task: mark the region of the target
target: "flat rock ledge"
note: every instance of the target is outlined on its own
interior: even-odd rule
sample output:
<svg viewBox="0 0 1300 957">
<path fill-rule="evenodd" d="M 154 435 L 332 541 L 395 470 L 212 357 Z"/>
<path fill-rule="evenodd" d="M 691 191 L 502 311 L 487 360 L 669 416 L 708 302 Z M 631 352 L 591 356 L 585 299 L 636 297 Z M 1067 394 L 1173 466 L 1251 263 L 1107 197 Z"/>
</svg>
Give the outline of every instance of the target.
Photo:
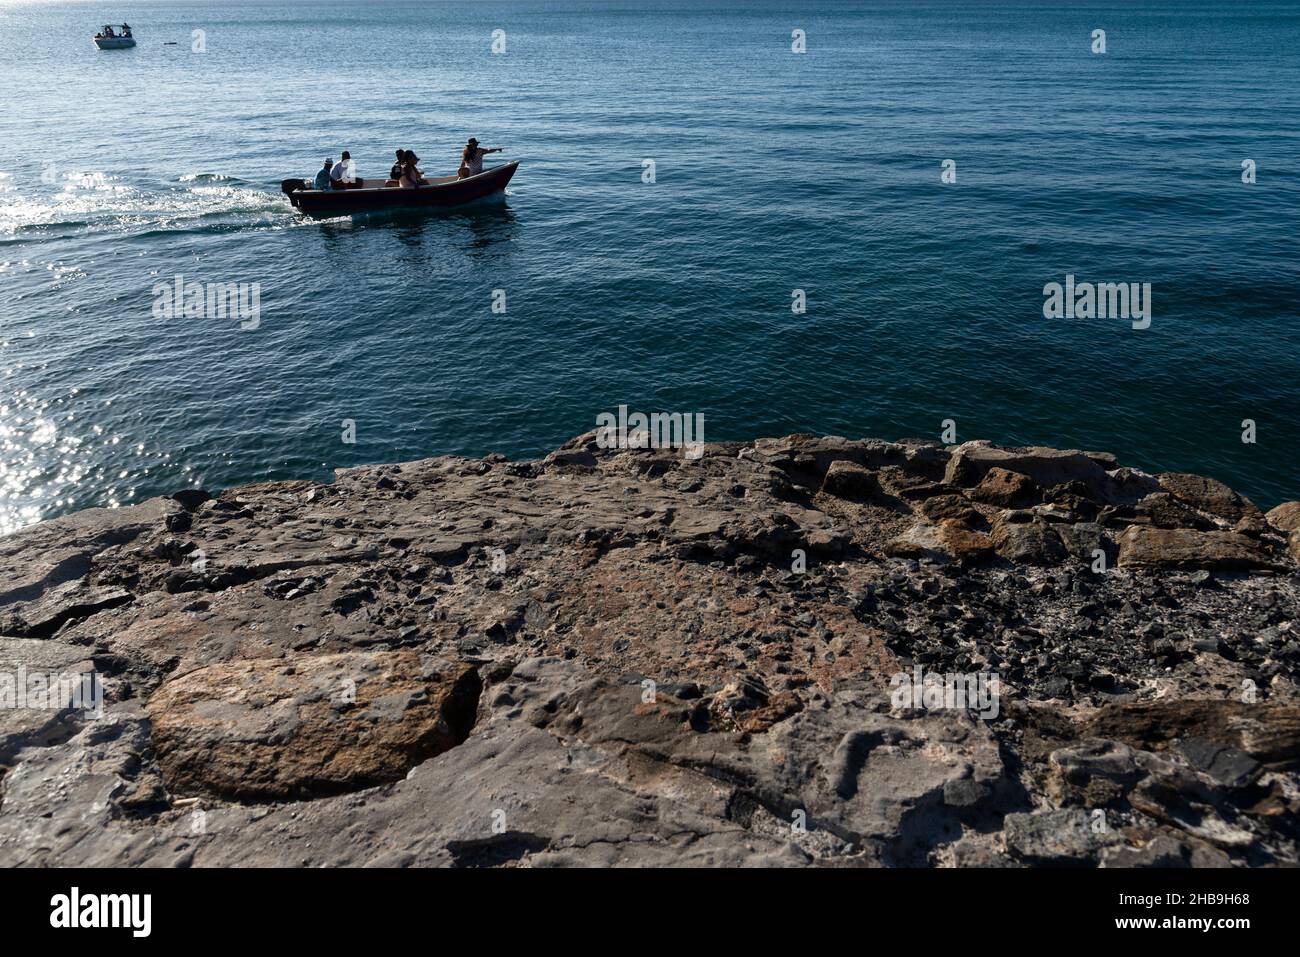
<svg viewBox="0 0 1300 957">
<path fill-rule="evenodd" d="M 1217 480 L 1182 473 L 1146 474 L 1100 452 L 797 436 L 707 446 L 698 458 L 671 449 L 601 450 L 591 432 L 532 462 L 452 457 L 339 470 L 331 483 L 286 480 L 212 493 L 190 490 L 118 510 L 87 510 L 0 537 L 0 865 L 740 866 L 1274 866 L 1300 863 L 1300 501 L 1265 512 Z M 93 711 L 72 689 L 94 686 L 101 697 Z"/>
</svg>

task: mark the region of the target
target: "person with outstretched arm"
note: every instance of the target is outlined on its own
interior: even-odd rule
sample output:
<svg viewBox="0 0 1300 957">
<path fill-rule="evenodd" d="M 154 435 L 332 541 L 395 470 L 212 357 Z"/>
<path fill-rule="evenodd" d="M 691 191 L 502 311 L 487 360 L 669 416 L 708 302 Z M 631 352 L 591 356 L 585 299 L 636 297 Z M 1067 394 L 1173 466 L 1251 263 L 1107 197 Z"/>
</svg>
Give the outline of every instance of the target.
<svg viewBox="0 0 1300 957">
<path fill-rule="evenodd" d="M 502 152 L 504 148 L 481 148 L 476 138 L 470 137 L 462 153 L 462 162 L 458 172 L 458 177 L 462 179 L 471 176 L 476 175 L 483 172 L 483 157 L 489 153 Z"/>
</svg>

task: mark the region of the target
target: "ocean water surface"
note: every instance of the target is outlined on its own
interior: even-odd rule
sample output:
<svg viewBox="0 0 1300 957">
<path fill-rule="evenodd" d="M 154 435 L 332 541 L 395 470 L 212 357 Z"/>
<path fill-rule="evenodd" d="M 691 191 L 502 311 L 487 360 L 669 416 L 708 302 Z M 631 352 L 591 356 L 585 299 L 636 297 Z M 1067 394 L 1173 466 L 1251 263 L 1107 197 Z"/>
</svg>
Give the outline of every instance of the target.
<svg viewBox="0 0 1300 957">
<path fill-rule="evenodd" d="M 334 467 L 447 453 L 537 455 L 594 426 L 597 413 L 617 408 L 703 413 L 708 441 L 807 431 L 858 436 L 939 438 L 945 418 L 966 438 L 1111 450 L 1129 465 L 1210 473 L 1269 506 L 1300 495 L 1300 4 L 1142 0 L 1127 3 L 594 0 L 451 2 L 0 2 L 0 421 L 0 532 L 81 507 L 127 503 L 192 484 L 213 489 L 279 477 L 327 477 Z M 523 162 L 507 196 L 460 209 L 311 221 L 291 210 L 277 186 L 349 148 L 363 177 L 384 174 L 397 147 L 415 148 L 428 172 L 451 172 L 469 134 Z M 1044 319 L 1044 286 L 1069 274 L 1081 281 L 1151 283 L 1152 324 L 1138 331 L 1125 319 Z M 192 281 L 259 284 L 259 321 L 158 315 L 156 287 L 179 274 Z M 136 49 L 98 52 L 89 38 L 102 23 L 125 20 L 135 29 Z M 1106 30 L 1106 53 L 1092 53 L 1092 31 Z M 807 53 L 792 53 L 792 30 L 804 30 Z M 956 161 L 956 183 L 940 181 L 945 159 Z M 807 312 L 791 312 L 794 289 L 806 294 Z M 1241 181 L 1248 158 L 1258 181 Z"/>
</svg>

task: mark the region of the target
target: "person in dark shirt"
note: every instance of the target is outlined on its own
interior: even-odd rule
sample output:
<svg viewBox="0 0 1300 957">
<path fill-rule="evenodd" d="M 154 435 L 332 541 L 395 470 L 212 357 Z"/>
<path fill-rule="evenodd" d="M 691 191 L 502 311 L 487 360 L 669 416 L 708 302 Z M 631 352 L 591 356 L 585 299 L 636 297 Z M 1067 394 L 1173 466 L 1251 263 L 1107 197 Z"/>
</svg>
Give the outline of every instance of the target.
<svg viewBox="0 0 1300 957">
<path fill-rule="evenodd" d="M 320 190 L 329 190 L 331 187 L 331 172 L 333 163 L 331 158 L 325 158 L 323 169 L 317 172 L 314 182 L 315 189 Z"/>
</svg>

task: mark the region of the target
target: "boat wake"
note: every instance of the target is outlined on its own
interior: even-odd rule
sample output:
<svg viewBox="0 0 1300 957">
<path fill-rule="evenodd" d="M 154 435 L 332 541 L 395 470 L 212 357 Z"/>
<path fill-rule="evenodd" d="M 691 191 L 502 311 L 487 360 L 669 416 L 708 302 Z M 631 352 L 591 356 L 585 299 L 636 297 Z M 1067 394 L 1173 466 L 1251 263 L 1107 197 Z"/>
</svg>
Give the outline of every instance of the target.
<svg viewBox="0 0 1300 957">
<path fill-rule="evenodd" d="M 286 228 L 298 223 L 278 194 L 232 176 L 218 173 L 193 173 L 153 185 L 137 185 L 107 174 L 72 171 L 55 176 L 46 175 L 34 183 L 17 181 L 10 174 L 0 174 L 0 244 L 38 240 L 62 239 L 105 233 L 132 235 L 174 232 L 225 232 L 244 229 Z"/>
<path fill-rule="evenodd" d="M 197 182 L 201 183 L 218 182 L 242 182 L 239 178 L 217 173 L 192 173 L 183 175 L 179 177 L 178 182 L 185 183 L 192 183 Z"/>
</svg>

